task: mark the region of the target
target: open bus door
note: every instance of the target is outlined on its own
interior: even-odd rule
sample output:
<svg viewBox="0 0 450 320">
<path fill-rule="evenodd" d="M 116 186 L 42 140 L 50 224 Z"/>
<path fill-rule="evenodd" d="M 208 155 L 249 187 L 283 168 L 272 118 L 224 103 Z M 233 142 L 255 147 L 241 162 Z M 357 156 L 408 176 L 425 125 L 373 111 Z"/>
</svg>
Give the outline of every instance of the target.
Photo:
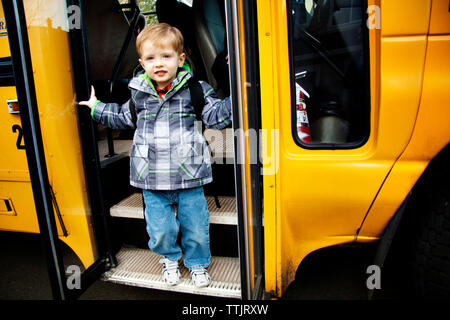
<svg viewBox="0 0 450 320">
<path fill-rule="evenodd" d="M 104 222 L 97 206 L 101 204 L 100 200 L 91 201 L 92 215 L 92 223 L 95 227 L 93 231 L 97 240 L 94 248 L 90 247 L 86 250 L 94 250 L 93 261 L 81 274 L 81 268 L 77 269 L 76 278 L 73 282 L 67 277 L 59 241 L 58 230 L 55 215 L 59 217 L 59 228 L 63 228 L 63 237 L 68 237 L 67 231 L 60 215 L 54 212 L 58 210 L 55 204 L 55 196 L 49 182 L 49 174 L 43 142 L 40 120 L 42 112 L 38 107 L 34 74 L 36 69 L 32 64 L 30 43 L 23 1 L 2 1 L 4 17 L 6 24 L 13 71 L 17 95 L 17 102 L 20 114 L 21 126 L 19 135 L 23 134 L 23 140 L 27 161 L 27 166 L 33 194 L 36 214 L 47 262 L 48 273 L 54 298 L 62 300 L 76 298 L 86 290 L 92 282 L 96 280 L 103 271 L 115 262 L 108 243 L 107 226 Z M 86 173 L 87 187 L 91 196 L 95 194 L 95 178 L 99 175 L 91 174 L 95 167 L 95 163 L 85 156 L 85 170 L 90 171 Z M 19 227 L 17 231 L 33 232 Z M 23 147 L 22 141 L 17 147 Z M 20 200 L 25 203 L 25 198 Z"/>
<path fill-rule="evenodd" d="M 17 3 L 2 1 L 8 32 L 12 62 L 13 67 L 22 127 L 20 130 L 23 134 L 26 147 L 31 145 L 31 148 L 26 148 L 26 153 L 31 182 L 40 229 L 46 251 L 50 254 L 52 258 L 48 259 L 48 270 L 54 296 L 65 300 L 65 285 L 62 278 L 63 268 L 58 249 L 55 245 L 55 241 L 56 227 L 50 193 L 46 167 L 39 124 L 36 120 L 38 115 L 33 76 L 32 75 L 31 62 L 23 7 L 22 3 Z"/>
</svg>

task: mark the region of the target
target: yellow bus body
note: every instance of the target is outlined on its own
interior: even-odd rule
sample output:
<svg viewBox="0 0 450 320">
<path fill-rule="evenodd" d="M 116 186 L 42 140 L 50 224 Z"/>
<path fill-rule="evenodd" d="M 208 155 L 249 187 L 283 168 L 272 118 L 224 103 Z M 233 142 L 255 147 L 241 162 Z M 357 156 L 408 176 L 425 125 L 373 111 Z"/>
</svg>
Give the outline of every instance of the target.
<svg viewBox="0 0 450 320">
<path fill-rule="evenodd" d="M 285 1 L 257 1 L 261 114 L 263 147 L 264 263 L 265 291 L 282 296 L 303 259 L 313 251 L 329 246 L 358 242 L 364 243 L 379 241 L 386 227 L 430 162 L 450 141 L 450 110 L 448 106 L 450 82 L 450 23 L 447 0 L 369 0 L 369 4 L 381 8 L 381 29 L 370 29 L 370 136 L 366 143 L 355 149 L 322 150 L 301 148 L 293 140 L 291 130 L 291 104 L 287 9 Z M 52 26 L 50 16 L 57 1 L 40 2 L 24 0 L 40 120 L 49 178 L 68 235 L 64 236 L 58 223 L 59 236 L 78 256 L 86 268 L 93 264 L 97 257 L 86 187 L 78 127 L 68 31 L 61 26 Z M 5 99 L 17 99 L 15 87 L 0 87 L 1 104 L 0 117 L 2 152 L 0 159 L 0 198 L 11 202 L 13 210 L 0 213 L 0 230 L 39 233 L 25 151 L 16 147 L 19 133 L 11 131 L 14 125 L 20 125 L 20 115 L 8 113 Z M 241 13 L 239 26 L 241 63 L 240 85 L 244 119 L 243 130 L 248 130 L 245 65 L 245 51 L 242 1 L 237 1 Z M 249 168 L 241 178 L 246 187 L 247 209 L 252 211 Z M 0 38 L 0 56 L 10 56 L 7 37 Z M 250 142 L 248 136 L 244 139 L 246 161 L 250 162 Z"/>
<path fill-rule="evenodd" d="M 275 149 L 278 172 L 274 175 L 264 175 L 265 266 L 265 288 L 280 297 L 294 277 L 298 266 L 308 254 L 323 247 L 354 242 L 374 242 L 380 238 L 386 226 L 406 197 L 432 158 L 450 142 L 450 111 L 446 102 L 449 98 L 450 65 L 447 56 L 450 51 L 449 32 L 449 15 L 445 10 L 446 1 L 429 1 L 405 1 L 369 1 L 369 5 L 375 5 L 381 8 L 381 30 L 370 28 L 370 62 L 371 130 L 369 140 L 360 148 L 348 150 L 312 150 L 299 148 L 292 140 L 290 110 L 291 99 L 288 91 L 290 78 L 285 3 L 277 1 L 258 2 L 261 87 L 262 127 L 266 130 L 276 130 L 280 136 L 278 140 L 273 139 L 264 144 L 263 154 L 271 154 Z M 430 28 L 430 16 L 433 20 Z"/>
</svg>

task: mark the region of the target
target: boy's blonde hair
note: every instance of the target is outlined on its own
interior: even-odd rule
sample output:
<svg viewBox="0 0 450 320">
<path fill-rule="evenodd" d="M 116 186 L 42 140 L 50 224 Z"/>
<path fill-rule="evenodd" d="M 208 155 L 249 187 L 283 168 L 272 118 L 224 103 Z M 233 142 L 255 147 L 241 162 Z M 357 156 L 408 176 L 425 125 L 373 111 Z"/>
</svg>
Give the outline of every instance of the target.
<svg viewBox="0 0 450 320">
<path fill-rule="evenodd" d="M 184 41 L 183 37 L 181 33 L 177 28 L 170 25 L 166 23 L 159 23 L 146 26 L 139 34 L 136 40 L 136 48 L 140 57 L 141 55 L 141 49 L 143 42 L 148 40 L 152 41 L 154 45 L 162 47 L 169 45 L 171 45 L 175 51 L 180 55 L 183 51 Z"/>
</svg>

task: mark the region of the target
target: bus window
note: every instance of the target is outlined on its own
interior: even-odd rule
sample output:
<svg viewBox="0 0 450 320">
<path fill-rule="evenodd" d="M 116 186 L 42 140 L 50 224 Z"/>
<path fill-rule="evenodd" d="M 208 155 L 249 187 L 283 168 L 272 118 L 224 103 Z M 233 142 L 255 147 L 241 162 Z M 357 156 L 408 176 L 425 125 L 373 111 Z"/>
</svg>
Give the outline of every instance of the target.
<svg viewBox="0 0 450 320">
<path fill-rule="evenodd" d="M 11 57 L 3 57 L 1 58 L 0 59 L 0 86 L 14 86 L 15 84 L 13 69 Z"/>
<path fill-rule="evenodd" d="M 158 19 L 156 13 L 156 0 L 140 0 L 139 3 L 139 7 L 141 12 L 146 18 L 146 24 L 153 24 L 158 23 Z"/>
<path fill-rule="evenodd" d="M 140 14 L 144 16 L 145 18 L 145 25 L 158 23 L 158 20 L 156 10 L 156 0 L 138 0 L 137 3 L 140 10 Z M 132 11 L 128 5 L 130 1 L 128 0 L 119 0 L 120 5 L 121 4 L 123 12 L 124 12 L 128 19 L 131 19 L 132 15 Z"/>
<path fill-rule="evenodd" d="M 362 145 L 368 139 L 370 110 L 369 87 L 368 32 L 366 25 L 366 5 L 364 0 L 288 0 L 289 13 L 288 17 L 291 70 L 291 85 L 293 94 L 292 113 L 292 125 L 294 140 L 301 146 L 307 148 L 354 148 Z"/>
</svg>

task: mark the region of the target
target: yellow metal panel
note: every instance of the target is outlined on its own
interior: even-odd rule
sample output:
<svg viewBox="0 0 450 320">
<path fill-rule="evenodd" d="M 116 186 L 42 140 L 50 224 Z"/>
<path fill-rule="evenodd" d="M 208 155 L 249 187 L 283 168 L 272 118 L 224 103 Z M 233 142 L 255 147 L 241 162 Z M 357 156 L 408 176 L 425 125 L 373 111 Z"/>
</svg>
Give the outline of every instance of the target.
<svg viewBox="0 0 450 320">
<path fill-rule="evenodd" d="M 426 36 L 413 36 L 409 37 L 395 37 L 383 38 L 381 41 L 381 80 L 380 121 L 380 125 L 378 138 L 380 142 L 378 146 L 378 153 L 381 158 L 392 158 L 394 149 L 398 157 L 406 146 L 411 136 L 419 104 L 421 92 L 424 62 L 426 49 Z"/>
<path fill-rule="evenodd" d="M 441 34 L 441 35 L 450 33 L 450 4 L 448 0 L 433 0 L 432 4 L 432 8 L 430 26 L 430 34 L 437 34 L 435 35 Z"/>
<path fill-rule="evenodd" d="M 382 36 L 416 35 L 421 34 L 426 34 L 428 31 L 431 6 L 431 0 L 381 0 L 381 24 Z"/>
<path fill-rule="evenodd" d="M 449 124 L 450 112 L 448 105 L 450 98 L 450 59 L 447 58 L 450 51 L 450 36 L 430 36 L 428 42 L 421 102 L 416 124 L 411 141 L 399 160 L 394 167 L 373 206 L 360 232 L 361 237 L 380 237 L 384 228 L 424 170 L 429 161 L 444 147 L 450 142 L 450 128 Z"/>
<path fill-rule="evenodd" d="M 290 87 L 286 8 L 284 2 L 274 1 L 270 4 L 258 2 L 259 26 L 262 115 L 262 125 L 265 130 L 275 129 L 279 131 L 279 142 L 272 141 L 276 147 L 279 160 L 275 177 L 264 178 L 264 194 L 269 199 L 264 199 L 265 235 L 266 290 L 273 291 L 280 297 L 294 276 L 298 265 L 304 257 L 314 250 L 327 246 L 354 241 L 358 230 L 371 204 L 389 171 L 407 146 L 412 134 L 420 99 L 426 44 L 427 25 L 412 32 L 404 32 L 400 26 L 409 24 L 407 20 L 417 10 L 417 6 L 422 7 L 422 2 L 409 10 L 409 14 L 394 17 L 390 14 L 382 15 L 388 32 L 370 28 L 371 133 L 368 141 L 361 148 L 346 150 L 314 150 L 304 149 L 295 144 L 291 131 L 291 98 L 286 89 Z M 392 37 L 396 34 L 407 34 L 407 37 Z M 368 5 L 381 5 L 376 1 L 370 1 Z M 377 237 L 365 237 L 366 241 L 373 241 Z M 390 23 L 389 19 L 394 19 L 396 23 Z"/>
<path fill-rule="evenodd" d="M 450 99 L 450 61 L 449 57 L 450 47 L 450 36 L 430 36 L 428 40 L 427 53 L 421 102 L 421 106 L 412 141 L 402 158 L 406 160 L 430 160 L 449 142 L 450 132 L 450 127 L 449 123 L 450 115 L 450 110 L 448 102 Z"/>
<path fill-rule="evenodd" d="M 29 181 L 28 167 L 25 150 L 16 148 L 17 143 L 24 144 L 23 137 L 20 139 L 20 129 L 13 130 L 14 127 L 21 127 L 20 114 L 13 114 L 9 113 L 6 100 L 17 99 L 15 87 L 0 87 L 0 124 L 1 148 L 2 150 L 0 154 L 0 180 L 22 180 Z"/>
<path fill-rule="evenodd" d="M 390 220 L 396 212 L 417 180 L 420 175 L 426 167 L 426 163 L 419 161 L 398 161 L 390 173 L 388 178 L 384 184 L 373 205 L 369 213 L 363 223 L 357 237 L 357 242 L 367 242 L 367 238 L 372 239 L 379 239 L 382 235 L 385 228 Z"/>
<path fill-rule="evenodd" d="M 34 205 L 32 189 L 30 182 L 10 181 L 0 181 L 0 198 L 9 198 L 16 214 L 14 215 L 8 215 L 0 214 L 0 230 L 15 231 L 35 233 L 39 233 L 38 223 Z"/>
</svg>

